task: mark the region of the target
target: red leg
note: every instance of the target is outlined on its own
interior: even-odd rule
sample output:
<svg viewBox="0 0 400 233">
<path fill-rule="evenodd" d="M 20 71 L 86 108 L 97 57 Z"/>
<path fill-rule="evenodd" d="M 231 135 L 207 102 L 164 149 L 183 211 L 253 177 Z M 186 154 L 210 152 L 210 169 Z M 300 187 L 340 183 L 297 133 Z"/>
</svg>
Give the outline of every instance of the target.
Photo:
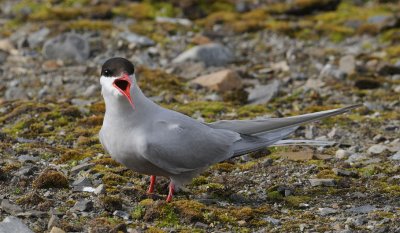
<svg viewBox="0 0 400 233">
<path fill-rule="evenodd" d="M 167 197 L 166 202 L 171 202 L 175 188 L 174 184 L 171 182 L 170 181 L 169 188 L 169 192 Z"/>
<path fill-rule="evenodd" d="M 150 180 L 150 184 L 147 192 L 148 194 L 152 194 L 154 191 L 154 187 L 156 180 L 156 176 L 152 175 L 151 174 Z"/>
</svg>

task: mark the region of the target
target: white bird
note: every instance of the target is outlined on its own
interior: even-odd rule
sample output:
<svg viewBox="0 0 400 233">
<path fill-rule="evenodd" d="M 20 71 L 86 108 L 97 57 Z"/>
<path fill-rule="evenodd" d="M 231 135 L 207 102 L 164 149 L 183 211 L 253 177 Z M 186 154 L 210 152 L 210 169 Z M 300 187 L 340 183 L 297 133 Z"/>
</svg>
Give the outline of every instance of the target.
<svg viewBox="0 0 400 233">
<path fill-rule="evenodd" d="M 151 175 L 148 193 L 153 193 L 156 176 L 162 176 L 170 178 L 169 191 L 166 201 L 171 201 L 174 191 L 183 185 L 189 182 L 200 173 L 213 164 L 235 157 L 259 150 L 274 144 L 287 144 L 283 139 L 295 131 L 300 124 L 343 113 L 361 105 L 358 105 L 286 118 L 271 118 L 252 120 L 224 120 L 211 123 L 203 123 L 178 112 L 163 108 L 150 100 L 143 94 L 136 81 L 134 65 L 126 59 L 117 57 L 107 60 L 102 66 L 100 82 L 102 86 L 102 93 L 105 103 L 106 109 L 102 127 L 99 134 L 100 141 L 106 151 L 117 161 L 123 164 L 130 169 L 143 174 Z"/>
</svg>

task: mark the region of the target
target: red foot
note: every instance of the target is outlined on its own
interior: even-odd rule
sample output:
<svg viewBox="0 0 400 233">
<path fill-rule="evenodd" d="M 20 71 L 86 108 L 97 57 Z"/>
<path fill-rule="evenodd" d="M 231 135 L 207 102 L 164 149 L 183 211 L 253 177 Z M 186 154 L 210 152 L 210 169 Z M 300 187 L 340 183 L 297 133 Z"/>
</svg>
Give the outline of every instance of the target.
<svg viewBox="0 0 400 233">
<path fill-rule="evenodd" d="M 169 188 L 169 192 L 167 197 L 166 202 L 171 202 L 173 195 L 175 187 L 173 183 L 171 182 L 170 181 Z"/>
<path fill-rule="evenodd" d="M 154 191 L 154 187 L 156 180 L 156 176 L 152 175 L 151 174 L 150 180 L 150 184 L 147 192 L 148 194 L 152 194 Z"/>
</svg>

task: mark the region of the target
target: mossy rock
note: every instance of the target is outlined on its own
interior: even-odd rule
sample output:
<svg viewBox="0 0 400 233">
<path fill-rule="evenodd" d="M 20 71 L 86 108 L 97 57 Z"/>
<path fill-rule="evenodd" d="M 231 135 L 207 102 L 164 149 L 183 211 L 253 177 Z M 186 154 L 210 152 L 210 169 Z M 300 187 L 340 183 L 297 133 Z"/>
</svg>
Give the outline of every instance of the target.
<svg viewBox="0 0 400 233">
<path fill-rule="evenodd" d="M 140 20 L 147 19 L 153 19 L 155 16 L 156 11 L 152 5 L 148 3 L 130 3 L 132 4 L 121 6 L 119 6 L 112 9 L 112 13 L 115 15 L 128 17 Z"/>
<path fill-rule="evenodd" d="M 56 170 L 50 169 L 46 169 L 33 181 L 32 186 L 35 188 L 39 189 L 58 188 L 68 188 L 69 186 L 67 177 L 62 173 Z"/>
<path fill-rule="evenodd" d="M 122 209 L 122 204 L 123 200 L 118 196 L 114 195 L 108 195 L 104 196 L 101 196 L 100 199 L 100 203 L 103 208 L 108 211 L 113 212 L 116 210 L 118 210 Z"/>
<path fill-rule="evenodd" d="M 177 200 L 172 203 L 174 207 L 178 210 L 180 217 L 187 222 L 190 222 L 203 221 L 203 212 L 206 208 L 207 207 L 203 204 L 193 200 Z"/>
</svg>

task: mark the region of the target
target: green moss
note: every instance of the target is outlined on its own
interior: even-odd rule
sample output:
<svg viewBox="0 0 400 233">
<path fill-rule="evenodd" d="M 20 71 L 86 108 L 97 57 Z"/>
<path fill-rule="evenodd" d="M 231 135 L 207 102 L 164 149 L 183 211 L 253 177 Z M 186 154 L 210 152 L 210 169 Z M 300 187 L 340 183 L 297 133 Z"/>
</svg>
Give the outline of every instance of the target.
<svg viewBox="0 0 400 233">
<path fill-rule="evenodd" d="M 203 204 L 193 200 L 179 200 L 174 202 L 173 201 L 174 208 L 175 206 L 178 211 L 180 216 L 184 219 L 188 221 L 188 222 L 201 221 L 203 220 L 203 212 L 206 208 L 207 207 Z"/>
<path fill-rule="evenodd" d="M 145 213 L 145 207 L 141 205 L 136 205 L 133 209 L 131 213 L 131 215 L 132 219 L 137 220 L 138 220 L 142 219 Z"/>
<path fill-rule="evenodd" d="M 283 200 L 283 197 L 281 193 L 277 191 L 271 191 L 267 193 L 267 196 L 269 200 L 274 201 L 274 202 Z"/>
<path fill-rule="evenodd" d="M 193 185 L 191 186 L 197 186 L 205 184 L 209 183 L 208 182 L 207 178 L 204 176 L 199 176 L 193 179 L 191 184 Z"/>
<path fill-rule="evenodd" d="M 176 213 L 174 208 L 173 205 L 168 203 L 159 207 L 160 215 L 160 216 L 156 222 L 157 226 L 162 227 L 171 227 L 179 225 L 180 220 L 178 214 Z"/>
<path fill-rule="evenodd" d="M 113 212 L 116 210 L 120 210 L 122 207 L 123 200 L 118 196 L 114 195 L 108 195 L 104 196 L 101 196 L 100 199 L 100 203 L 104 209 L 105 209 L 108 211 Z"/>
<path fill-rule="evenodd" d="M 105 30 L 109 30 L 114 27 L 110 21 L 98 20 L 92 20 L 82 19 L 80 20 L 73 21 L 69 23 L 68 23 L 67 27 L 70 29 L 75 30 L 98 30 L 96 31 Z"/>
<path fill-rule="evenodd" d="M 305 196 L 287 196 L 289 197 L 285 197 L 284 199 L 287 205 L 291 206 L 292 207 L 300 207 L 298 206 L 302 203 L 306 203 L 310 201 L 311 199 L 311 197 Z"/>
<path fill-rule="evenodd" d="M 156 11 L 152 5 L 148 3 L 130 3 L 132 4 L 116 7 L 112 9 L 112 13 L 115 15 L 128 17 L 140 20 L 147 19 L 151 19 L 155 17 Z"/>
<path fill-rule="evenodd" d="M 106 172 L 102 178 L 103 183 L 107 185 L 115 186 L 118 185 L 122 185 L 129 181 L 128 180 L 128 179 L 120 175 L 109 172 Z"/>
<path fill-rule="evenodd" d="M 230 163 L 224 162 L 216 164 L 213 167 L 213 169 L 223 172 L 230 172 L 234 170 L 235 169 L 235 165 Z"/>
</svg>

